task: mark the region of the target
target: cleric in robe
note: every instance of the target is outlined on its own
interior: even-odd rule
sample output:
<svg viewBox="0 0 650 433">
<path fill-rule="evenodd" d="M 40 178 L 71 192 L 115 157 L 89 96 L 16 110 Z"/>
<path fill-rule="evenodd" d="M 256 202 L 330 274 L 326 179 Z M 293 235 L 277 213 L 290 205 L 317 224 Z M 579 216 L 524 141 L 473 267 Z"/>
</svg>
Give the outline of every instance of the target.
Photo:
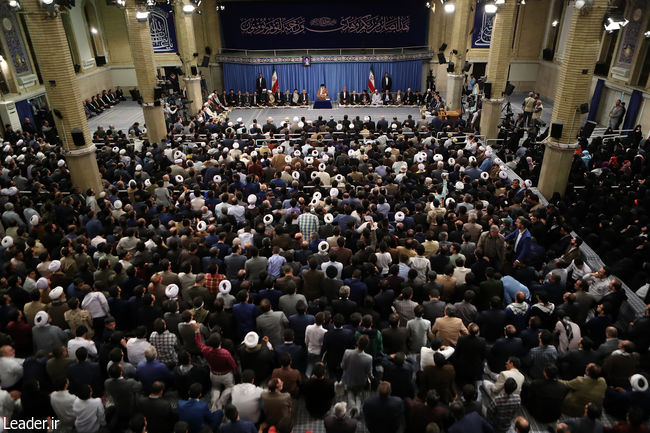
<svg viewBox="0 0 650 433">
<path fill-rule="evenodd" d="M 329 93 L 325 86 L 325 84 L 321 84 L 317 94 L 317 99 L 322 100 L 329 100 Z"/>
</svg>

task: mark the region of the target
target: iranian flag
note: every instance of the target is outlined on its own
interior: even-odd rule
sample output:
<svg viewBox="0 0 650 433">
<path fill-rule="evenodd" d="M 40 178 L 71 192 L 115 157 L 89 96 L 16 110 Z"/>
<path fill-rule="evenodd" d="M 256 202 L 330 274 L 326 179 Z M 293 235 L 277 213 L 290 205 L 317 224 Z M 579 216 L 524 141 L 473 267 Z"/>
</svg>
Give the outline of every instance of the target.
<svg viewBox="0 0 650 433">
<path fill-rule="evenodd" d="M 368 81 L 368 87 L 371 93 L 375 91 L 375 80 L 373 68 L 371 65 Z"/>
<path fill-rule="evenodd" d="M 275 93 L 279 87 L 278 78 L 275 67 L 273 67 L 273 70 L 271 82 L 271 89 L 273 93 Z"/>
</svg>

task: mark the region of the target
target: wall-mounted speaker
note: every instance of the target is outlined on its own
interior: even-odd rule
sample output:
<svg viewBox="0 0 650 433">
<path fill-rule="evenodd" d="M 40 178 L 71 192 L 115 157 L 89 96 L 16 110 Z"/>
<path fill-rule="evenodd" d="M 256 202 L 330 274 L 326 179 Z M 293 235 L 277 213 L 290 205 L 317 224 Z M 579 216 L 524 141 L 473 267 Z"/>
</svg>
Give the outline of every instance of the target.
<svg viewBox="0 0 650 433">
<path fill-rule="evenodd" d="M 582 130 L 582 134 L 584 138 L 590 138 L 594 130 L 597 125 L 597 123 L 593 121 L 587 121 Z"/>
<path fill-rule="evenodd" d="M 584 103 L 579 106 L 579 110 L 581 114 L 585 114 L 589 112 L 589 105 L 588 103 Z"/>
<path fill-rule="evenodd" d="M 208 46 L 206 46 L 204 50 L 207 55 L 211 55 L 212 51 L 210 47 Z"/>
<path fill-rule="evenodd" d="M 95 58 L 96 64 L 99 67 L 106 65 L 106 57 L 104 56 L 98 56 Z"/>
<path fill-rule="evenodd" d="M 448 74 L 449 73 L 453 73 L 455 69 L 455 66 L 453 62 L 449 62 L 447 69 Z"/>
<path fill-rule="evenodd" d="M 191 66 L 191 75 L 196 76 L 198 74 L 198 70 L 196 66 Z"/>
<path fill-rule="evenodd" d="M 82 130 L 78 128 L 74 128 L 70 130 L 73 142 L 76 147 L 82 147 L 86 145 L 84 135 Z"/>
<path fill-rule="evenodd" d="M 469 69 L 470 71 L 472 65 L 471 63 L 466 61 L 464 66 L 463 68 L 463 72 L 469 72 Z"/>
<path fill-rule="evenodd" d="M 200 66 L 203 67 L 208 67 L 209 65 L 210 57 L 206 55 L 205 57 L 204 55 L 202 62 Z"/>
<path fill-rule="evenodd" d="M 485 82 L 483 86 L 483 91 L 486 99 L 491 99 L 492 87 L 492 83 L 490 82 Z"/>
<path fill-rule="evenodd" d="M 444 51 L 446 50 L 447 46 L 447 45 L 448 44 L 444 43 L 440 46 L 439 51 L 445 52 Z"/>
<path fill-rule="evenodd" d="M 504 94 L 508 96 L 512 95 L 513 91 L 514 93 L 515 86 L 509 82 L 507 82 Z"/>
<path fill-rule="evenodd" d="M 155 106 L 161 106 L 161 102 L 158 98 L 158 100 L 155 100 L 153 104 Z"/>
<path fill-rule="evenodd" d="M 543 50 L 543 56 L 542 54 L 543 60 L 549 61 L 552 61 L 554 57 L 554 50 L 549 48 Z"/>
<path fill-rule="evenodd" d="M 162 98 L 163 94 L 163 89 L 160 87 L 156 86 L 155 88 L 154 86 L 154 100 L 158 100 Z"/>
<path fill-rule="evenodd" d="M 563 123 L 559 122 L 553 122 L 551 126 L 550 136 L 555 139 L 560 139 L 562 135 L 563 127 Z"/>
<path fill-rule="evenodd" d="M 440 52 L 437 54 L 438 58 L 439 64 L 445 64 L 447 62 L 445 56 L 443 52 Z"/>
<path fill-rule="evenodd" d="M 607 77 L 609 70 L 609 64 L 605 62 L 597 62 L 595 65 L 594 71 L 594 75 L 603 76 Z"/>
<path fill-rule="evenodd" d="M 75 73 L 79 73 L 81 69 L 81 66 L 77 64 L 74 64 L 74 69 Z"/>
</svg>

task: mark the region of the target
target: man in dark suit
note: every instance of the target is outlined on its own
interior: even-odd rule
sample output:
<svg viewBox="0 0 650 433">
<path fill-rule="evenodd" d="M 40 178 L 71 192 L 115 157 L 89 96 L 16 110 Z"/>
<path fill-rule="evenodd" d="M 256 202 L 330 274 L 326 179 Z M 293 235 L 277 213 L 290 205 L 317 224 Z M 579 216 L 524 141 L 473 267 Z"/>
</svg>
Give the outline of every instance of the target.
<svg viewBox="0 0 650 433">
<path fill-rule="evenodd" d="M 559 362 L 562 378 L 568 380 L 572 379 L 583 374 L 587 365 L 593 362 L 598 362 L 598 357 L 593 349 L 593 341 L 588 337 L 582 337 L 578 349 L 571 350 L 559 359 Z"/>
<path fill-rule="evenodd" d="M 88 361 L 88 350 L 84 347 L 80 347 L 74 352 L 78 362 L 69 366 L 68 369 L 68 376 L 70 380 L 70 391 L 74 394 L 79 390 L 81 385 L 90 385 L 93 391 L 93 397 L 101 397 L 104 392 L 104 386 L 102 374 L 98 362 Z"/>
<path fill-rule="evenodd" d="M 242 90 L 238 91 L 235 97 L 234 105 L 240 107 L 244 105 L 244 97 L 241 92 L 241 91 Z"/>
<path fill-rule="evenodd" d="M 267 88 L 266 81 L 261 72 L 260 72 L 256 81 L 256 90 L 258 95 L 260 95 L 262 90 Z"/>
<path fill-rule="evenodd" d="M 367 429 L 371 433 L 391 433 L 399 431 L 404 422 L 404 405 L 402 399 L 391 396 L 391 385 L 387 382 L 383 381 L 378 385 L 377 394 L 366 399 L 363 405 L 363 413 Z"/>
<path fill-rule="evenodd" d="M 505 238 L 505 240 L 513 245 L 513 260 L 515 267 L 521 263 L 525 263 L 528 257 L 530 250 L 532 241 L 532 237 L 528 229 L 529 225 L 529 221 L 523 217 L 518 217 L 515 222 L 516 229 Z"/>
<path fill-rule="evenodd" d="M 178 400 L 178 416 L 179 420 L 187 422 L 189 426 L 189 433 L 198 433 L 207 426 L 213 431 L 217 430 L 223 418 L 223 413 L 220 409 L 211 413 L 207 402 L 200 400 L 202 393 L 200 384 L 196 383 L 190 386 L 188 400 Z"/>
<path fill-rule="evenodd" d="M 387 71 L 384 77 L 382 80 L 381 85 L 381 89 L 382 93 L 385 93 L 386 91 L 391 92 L 392 86 L 392 79 L 389 75 Z"/>
<path fill-rule="evenodd" d="M 343 328 L 345 321 L 344 315 L 339 314 L 335 314 L 333 321 L 334 327 L 329 329 L 327 333 L 325 333 L 321 349 L 321 353 L 325 353 L 325 360 L 329 370 L 329 376 L 336 380 L 340 380 L 342 372 L 340 367 L 345 351 L 354 347 L 354 331 Z"/>
<path fill-rule="evenodd" d="M 105 389 L 107 398 L 114 402 L 114 412 L 109 422 L 109 427 L 114 431 L 126 428 L 130 418 L 135 412 L 137 394 L 141 391 L 142 387 L 141 383 L 133 379 L 127 379 L 123 378 L 123 371 L 120 363 L 113 363 L 109 369 L 109 378 L 105 383 Z"/>
<path fill-rule="evenodd" d="M 346 87 L 344 87 L 342 92 L 339 95 L 339 103 L 342 105 L 349 105 L 350 103 L 350 95 Z"/>
<path fill-rule="evenodd" d="M 339 291 L 340 298 L 332 302 L 332 314 L 340 313 L 344 316 L 345 320 L 348 320 L 350 315 L 356 311 L 357 303 L 349 299 L 350 293 L 350 287 L 343 285 Z"/>
<path fill-rule="evenodd" d="M 454 356 L 454 366 L 456 370 L 458 383 L 474 383 L 482 377 L 483 369 L 483 363 L 485 359 L 487 346 L 484 338 L 479 336 L 479 326 L 473 322 L 468 325 L 469 335 L 459 337 Z"/>
<path fill-rule="evenodd" d="M 359 105 L 361 102 L 361 95 L 360 95 L 354 90 L 350 96 L 350 104 L 353 105 Z"/>
<path fill-rule="evenodd" d="M 404 97 L 404 103 L 409 105 L 413 105 L 416 103 L 415 99 L 415 95 L 412 91 L 411 88 L 408 88 L 406 93 Z"/>
<path fill-rule="evenodd" d="M 138 411 L 142 413 L 147 420 L 147 427 L 148 431 L 160 433 L 172 433 L 174 424 L 177 420 L 177 415 L 168 400 L 162 398 L 163 394 L 164 386 L 162 382 L 157 381 L 152 384 L 150 393 L 148 397 L 141 396 L 138 402 Z"/>
<path fill-rule="evenodd" d="M 517 329 L 512 325 L 507 325 L 504 331 L 505 337 L 497 339 L 494 345 L 490 349 L 487 355 L 487 362 L 490 370 L 496 373 L 502 371 L 507 360 L 512 356 L 521 357 L 527 352 L 521 338 L 517 337 Z"/>
<path fill-rule="evenodd" d="M 300 95 L 300 105 L 309 105 L 309 96 L 305 89 L 303 89 L 301 94 Z"/>
<path fill-rule="evenodd" d="M 557 420 L 561 415 L 562 403 L 568 391 L 567 387 L 558 381 L 558 367 L 554 364 L 547 364 L 544 369 L 544 378 L 533 381 L 528 384 L 524 384 L 522 391 L 522 403 L 527 409 L 539 422 L 546 423 L 551 423 Z"/>
<path fill-rule="evenodd" d="M 354 433 L 357 428 L 357 421 L 347 416 L 346 417 L 347 405 L 345 402 L 338 402 L 334 407 L 333 414 L 326 417 L 325 416 L 324 423 L 326 433 Z"/>
<path fill-rule="evenodd" d="M 380 131 L 387 131 L 388 129 L 388 122 L 385 118 L 385 116 L 381 116 L 379 120 L 377 122 L 377 129 Z"/>
</svg>

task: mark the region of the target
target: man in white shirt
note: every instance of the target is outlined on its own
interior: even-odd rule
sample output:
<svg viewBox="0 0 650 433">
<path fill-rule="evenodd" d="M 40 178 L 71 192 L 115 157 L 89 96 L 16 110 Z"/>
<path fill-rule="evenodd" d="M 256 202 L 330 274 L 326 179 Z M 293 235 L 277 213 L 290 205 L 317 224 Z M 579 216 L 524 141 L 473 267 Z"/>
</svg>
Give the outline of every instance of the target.
<svg viewBox="0 0 650 433">
<path fill-rule="evenodd" d="M 88 330 L 85 325 L 81 325 L 76 328 L 76 338 L 69 340 L 67 347 L 68 353 L 74 356 L 78 348 L 83 347 L 87 349 L 88 353 L 91 357 L 97 357 L 97 349 L 95 344 L 92 340 L 87 337 Z"/>
<path fill-rule="evenodd" d="M 95 332 L 95 339 L 98 341 L 102 341 L 102 331 L 104 327 L 104 318 L 109 315 L 110 310 L 106 298 L 103 293 L 94 286 L 94 290 L 85 296 L 82 302 L 81 307 L 89 312 L 93 320 L 93 328 Z"/>
<path fill-rule="evenodd" d="M 25 359 L 15 358 L 15 351 L 13 347 L 9 345 L 0 347 L 0 386 L 4 389 L 9 389 L 15 386 L 22 378 L 23 374 L 23 370 L 22 365 Z"/>
<path fill-rule="evenodd" d="M 321 270 L 327 275 L 326 271 L 329 266 L 334 266 L 337 270 L 337 277 L 335 278 L 341 279 L 343 267 L 342 263 L 337 261 L 337 253 L 334 251 L 330 251 L 329 256 L 329 261 L 321 263 Z M 329 246 L 332 247 L 332 245 Z"/>
<path fill-rule="evenodd" d="M 320 312 L 315 315 L 315 323 L 306 327 L 305 334 L 305 343 L 307 347 L 308 357 L 308 361 L 305 373 L 307 377 L 311 377 L 311 374 L 314 364 L 320 360 L 324 336 L 327 331 L 322 325 L 324 320 L 324 316 L 323 312 Z"/>
<path fill-rule="evenodd" d="M 55 390 L 50 395 L 50 403 L 56 415 L 56 417 L 60 422 L 58 431 L 71 431 L 74 426 L 75 420 L 75 416 L 73 408 L 74 402 L 78 399 L 68 391 L 69 381 L 66 379 L 64 383 L 54 384 Z"/>
<path fill-rule="evenodd" d="M 587 265 L 581 257 L 578 257 L 572 261 L 570 265 L 566 268 L 567 274 L 571 274 L 571 282 L 575 282 L 579 279 L 581 279 L 586 275 L 592 272 L 591 268 Z"/>
<path fill-rule="evenodd" d="M 100 398 L 91 398 L 91 390 L 90 386 L 86 385 L 81 387 L 77 394 L 78 398 L 73 402 L 73 411 L 75 418 L 74 425 L 77 433 L 96 433 L 102 426 L 106 424 L 104 414 L 104 408 Z"/>
<path fill-rule="evenodd" d="M 258 423 L 260 416 L 260 397 L 264 390 L 260 387 L 254 385 L 254 378 L 255 374 L 253 370 L 243 370 L 241 378 L 241 383 L 234 386 L 231 393 L 231 402 L 238 409 L 241 420 Z"/>
<path fill-rule="evenodd" d="M 126 345 L 128 360 L 132 365 L 137 366 L 141 361 L 145 361 L 145 355 L 144 353 L 147 348 L 152 347 L 150 343 L 146 339 L 147 329 L 143 326 L 138 326 L 135 331 L 136 338 L 132 338 L 127 341 Z"/>
</svg>

